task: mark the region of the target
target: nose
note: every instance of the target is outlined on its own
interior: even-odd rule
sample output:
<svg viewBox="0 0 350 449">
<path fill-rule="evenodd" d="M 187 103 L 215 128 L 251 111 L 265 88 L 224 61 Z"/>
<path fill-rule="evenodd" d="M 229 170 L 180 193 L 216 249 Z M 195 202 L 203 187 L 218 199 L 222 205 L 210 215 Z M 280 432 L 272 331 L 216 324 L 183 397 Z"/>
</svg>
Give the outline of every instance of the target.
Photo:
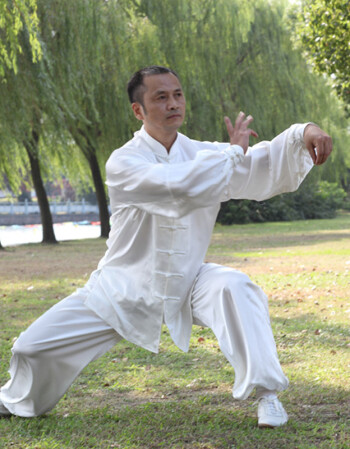
<svg viewBox="0 0 350 449">
<path fill-rule="evenodd" d="M 167 106 L 169 110 L 179 109 L 178 108 L 178 104 L 177 100 L 174 96 L 170 96 L 168 100 L 168 102 Z"/>
</svg>

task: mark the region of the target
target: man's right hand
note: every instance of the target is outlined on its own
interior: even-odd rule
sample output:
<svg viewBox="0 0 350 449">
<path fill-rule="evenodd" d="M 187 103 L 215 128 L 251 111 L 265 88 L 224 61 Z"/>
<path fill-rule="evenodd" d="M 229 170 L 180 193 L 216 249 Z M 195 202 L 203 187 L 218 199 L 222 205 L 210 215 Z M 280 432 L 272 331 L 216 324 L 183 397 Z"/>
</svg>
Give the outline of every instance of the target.
<svg viewBox="0 0 350 449">
<path fill-rule="evenodd" d="M 253 120 L 253 117 L 250 115 L 246 116 L 243 112 L 240 112 L 235 122 L 235 126 L 232 125 L 231 120 L 227 116 L 224 118 L 227 129 L 230 139 L 231 145 L 240 145 L 243 149 L 245 154 L 247 150 L 249 145 L 249 138 L 251 135 L 258 138 L 258 134 L 253 130 L 248 127 Z"/>
</svg>

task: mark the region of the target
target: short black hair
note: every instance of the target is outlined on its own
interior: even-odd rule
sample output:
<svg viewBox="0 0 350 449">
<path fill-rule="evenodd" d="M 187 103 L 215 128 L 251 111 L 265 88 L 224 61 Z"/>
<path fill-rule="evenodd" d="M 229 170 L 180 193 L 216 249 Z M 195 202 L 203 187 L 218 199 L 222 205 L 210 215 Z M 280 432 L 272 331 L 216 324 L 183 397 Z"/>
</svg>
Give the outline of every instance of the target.
<svg viewBox="0 0 350 449">
<path fill-rule="evenodd" d="M 129 99 L 131 103 L 138 102 L 143 106 L 143 94 L 144 92 L 142 88 L 143 86 L 143 79 L 147 76 L 170 73 L 174 75 L 179 79 L 179 77 L 175 71 L 166 67 L 156 65 L 152 65 L 141 69 L 134 73 L 127 84 L 127 88 Z"/>
</svg>

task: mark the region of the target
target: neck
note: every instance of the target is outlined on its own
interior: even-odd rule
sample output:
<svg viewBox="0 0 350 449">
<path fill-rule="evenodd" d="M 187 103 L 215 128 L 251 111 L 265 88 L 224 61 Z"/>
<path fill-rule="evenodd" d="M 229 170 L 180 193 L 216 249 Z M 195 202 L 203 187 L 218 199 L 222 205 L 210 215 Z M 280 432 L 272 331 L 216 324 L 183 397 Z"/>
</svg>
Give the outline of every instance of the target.
<svg viewBox="0 0 350 449">
<path fill-rule="evenodd" d="M 145 129 L 148 134 L 153 138 L 163 145 L 166 149 L 169 154 L 170 152 L 171 148 L 175 141 L 177 137 L 177 130 L 174 131 L 170 133 L 158 133 L 151 130 L 149 130 L 145 125 Z"/>
</svg>

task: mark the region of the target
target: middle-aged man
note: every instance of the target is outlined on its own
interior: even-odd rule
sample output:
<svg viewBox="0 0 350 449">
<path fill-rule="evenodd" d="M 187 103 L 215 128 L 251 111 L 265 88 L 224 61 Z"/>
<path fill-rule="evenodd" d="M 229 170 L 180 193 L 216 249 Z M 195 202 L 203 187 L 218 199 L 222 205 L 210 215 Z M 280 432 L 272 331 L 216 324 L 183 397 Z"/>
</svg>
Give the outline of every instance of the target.
<svg viewBox="0 0 350 449">
<path fill-rule="evenodd" d="M 258 426 L 275 427 L 287 422 L 288 417 L 276 394 L 288 387 L 288 381 L 281 369 L 270 324 L 266 295 L 246 275 L 236 270 L 211 263 L 203 263 L 221 202 L 234 198 L 263 200 L 279 193 L 296 190 L 314 163 L 319 165 L 325 162 L 332 149 L 331 138 L 314 124 L 293 125 L 270 142 L 264 141 L 248 149 L 250 135 L 257 136 L 249 127 L 253 119 L 240 112 L 234 126 L 225 117 L 230 143 L 216 143 L 194 141 L 177 132 L 185 117 L 185 98 L 176 72 L 163 67 L 150 66 L 134 74 L 127 87 L 134 114 L 144 124 L 131 140 L 112 154 L 106 166 L 112 213 L 112 228 L 107 244 L 107 252 L 85 286 L 54 306 L 22 333 L 14 345 L 10 369 L 11 378 L 0 390 L 0 415 L 38 416 L 52 409 L 85 365 L 104 353 L 123 338 L 153 352 L 157 352 L 163 323 L 167 324 L 172 340 L 184 351 L 188 350 L 192 324 L 210 327 L 216 336 L 221 349 L 236 372 L 232 396 L 245 400 L 255 388 L 258 401 Z"/>
</svg>

